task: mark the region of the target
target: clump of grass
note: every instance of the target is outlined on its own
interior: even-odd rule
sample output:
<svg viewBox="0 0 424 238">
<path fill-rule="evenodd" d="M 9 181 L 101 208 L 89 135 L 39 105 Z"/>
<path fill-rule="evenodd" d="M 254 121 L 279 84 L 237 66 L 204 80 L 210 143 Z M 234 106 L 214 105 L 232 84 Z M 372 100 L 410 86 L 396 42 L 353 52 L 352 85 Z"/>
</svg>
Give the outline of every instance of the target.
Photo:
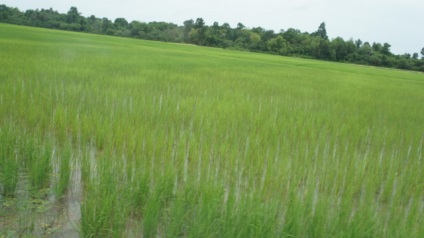
<svg viewBox="0 0 424 238">
<path fill-rule="evenodd" d="M 174 196 L 173 192 L 174 188 L 174 180 L 167 177 L 162 178 L 158 178 L 154 184 L 154 188 L 150 188 L 150 190 L 146 197 L 145 202 L 142 206 L 141 212 L 143 219 L 142 218 L 143 226 L 143 236 L 150 237 L 157 236 L 161 229 L 163 229 L 163 221 L 165 214 L 164 215 L 165 210 L 169 207 L 173 200 Z M 180 217 L 174 217 L 177 219 Z"/>
<path fill-rule="evenodd" d="M 64 196 L 66 191 L 69 186 L 69 184 L 71 176 L 71 164 L 72 150 L 71 145 L 68 144 L 67 143 L 58 156 L 59 170 L 58 181 L 57 181 L 55 189 L 55 193 L 56 197 L 60 198 L 60 197 Z"/>
<path fill-rule="evenodd" d="M 122 167 L 118 166 L 112 166 L 112 163 L 103 156 L 97 157 L 92 156 L 89 160 L 95 160 L 99 163 L 96 166 L 97 176 L 84 180 L 83 197 L 84 201 L 81 206 L 81 231 L 84 237 L 120 237 L 125 230 L 125 225 L 129 211 L 128 208 L 128 197 L 130 196 L 126 187 L 126 183 L 123 174 L 116 174 L 122 172 Z M 95 167 L 84 167 L 90 164 L 86 162 L 83 165 L 83 170 L 90 170 Z"/>
<path fill-rule="evenodd" d="M 7 197 L 14 197 L 16 188 L 18 182 L 19 164 L 16 152 L 18 142 L 14 132 L 10 130 L 13 129 L 10 124 L 7 124 L 0 128 L 0 195 Z"/>
<path fill-rule="evenodd" d="M 29 138 L 24 144 L 22 157 L 23 155 L 25 162 L 25 166 L 28 173 L 28 179 L 31 192 L 32 190 L 35 194 L 38 190 L 49 188 L 51 180 L 52 168 L 51 160 L 52 158 L 52 149 L 51 145 L 47 143 L 42 145 L 38 144 L 35 139 Z"/>
</svg>

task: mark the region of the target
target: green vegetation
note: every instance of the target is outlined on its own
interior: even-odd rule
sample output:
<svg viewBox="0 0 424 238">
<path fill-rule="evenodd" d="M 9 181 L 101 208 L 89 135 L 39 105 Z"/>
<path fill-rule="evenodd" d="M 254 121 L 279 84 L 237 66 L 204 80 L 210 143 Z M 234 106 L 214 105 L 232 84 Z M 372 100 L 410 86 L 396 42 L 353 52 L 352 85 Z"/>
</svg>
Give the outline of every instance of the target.
<svg viewBox="0 0 424 238">
<path fill-rule="evenodd" d="M 136 21 L 129 22 L 124 18 L 117 18 L 113 21 L 105 17 L 99 18 L 93 15 L 86 17 L 82 16 L 76 7 L 71 7 L 67 13 L 60 13 L 52 9 L 30 10 L 23 12 L 16 8 L 0 5 L 0 22 L 23 25 L 109 35 L 151 40 L 171 42 L 187 43 L 205 46 L 260 52 L 288 56 L 292 56 L 342 62 L 419 71 L 424 72 L 424 47 L 421 51 L 421 61 L 418 53 L 398 55 L 390 53 L 390 43 L 371 43 L 360 40 L 345 40 L 339 36 L 334 39 L 328 39 L 325 23 L 321 23 L 316 32 L 310 33 L 291 28 L 276 33 L 272 30 L 267 30 L 261 27 L 247 28 L 240 22 L 234 29 L 227 23 L 220 25 L 217 21 L 208 27 L 202 18 L 186 20 L 181 27 L 173 23 L 159 22 L 151 22 L 147 23 Z"/>
<path fill-rule="evenodd" d="M 57 224 L 38 229 L 37 220 L 22 220 L 13 212 L 21 209 L 25 194 L 44 206 L 48 193 L 65 199 L 74 182 L 80 184 L 82 191 L 80 231 L 83 237 L 127 237 L 141 233 L 146 237 L 418 237 L 424 233 L 424 179 L 423 160 L 424 132 L 424 75 L 420 73 L 227 50 L 43 29 L 0 24 L 0 163 L 0 235 L 46 234 L 61 226 Z M 82 175 L 80 181 L 69 178 L 76 174 Z"/>
</svg>

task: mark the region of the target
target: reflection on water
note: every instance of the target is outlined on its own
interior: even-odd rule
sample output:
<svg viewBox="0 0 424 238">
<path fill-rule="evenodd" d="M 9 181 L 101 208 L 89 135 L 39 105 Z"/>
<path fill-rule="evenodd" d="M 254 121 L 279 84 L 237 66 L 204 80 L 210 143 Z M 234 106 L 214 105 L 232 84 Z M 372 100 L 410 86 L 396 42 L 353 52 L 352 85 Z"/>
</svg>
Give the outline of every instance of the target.
<svg viewBox="0 0 424 238">
<path fill-rule="evenodd" d="M 15 198 L 6 198 L 0 197 L 0 237 L 21 237 L 27 235 L 31 235 L 37 237 L 47 237 L 80 238 L 80 226 L 81 214 L 80 205 L 82 197 L 81 176 L 81 166 L 79 160 L 74 160 L 73 163 L 70 184 L 66 195 L 62 198 L 56 198 L 52 192 L 51 188 L 44 191 L 38 191 L 35 195 L 29 192 L 29 188 L 28 179 L 25 171 L 22 171 L 19 175 L 16 194 Z M 52 180 L 52 185 L 56 182 Z"/>
<path fill-rule="evenodd" d="M 61 237 L 78 238 L 80 237 L 79 232 L 81 216 L 81 210 L 80 208 L 82 196 L 81 173 L 81 167 L 80 163 L 76 160 L 72 174 L 71 181 L 71 185 L 68 191 L 68 193 L 61 206 L 63 210 L 62 213 L 65 217 L 62 221 L 62 230 L 54 237 Z"/>
</svg>

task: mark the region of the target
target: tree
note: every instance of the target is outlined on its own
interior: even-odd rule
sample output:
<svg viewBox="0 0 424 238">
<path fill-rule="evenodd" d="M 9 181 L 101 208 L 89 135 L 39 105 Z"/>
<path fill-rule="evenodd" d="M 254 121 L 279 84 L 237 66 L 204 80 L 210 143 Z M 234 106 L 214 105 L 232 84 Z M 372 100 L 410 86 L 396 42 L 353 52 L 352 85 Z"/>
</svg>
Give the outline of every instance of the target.
<svg viewBox="0 0 424 238">
<path fill-rule="evenodd" d="M 365 55 L 371 55 L 372 53 L 372 48 L 370 44 L 368 43 L 370 42 L 366 42 L 361 46 L 360 53 L 361 53 Z"/>
<path fill-rule="evenodd" d="M 345 41 L 340 37 L 336 37 L 330 44 L 330 48 L 333 54 L 334 55 L 330 55 L 333 57 L 332 60 L 341 61 L 347 61 L 349 55 L 353 53 L 355 50 L 355 44 L 351 41 Z"/>
<path fill-rule="evenodd" d="M 127 20 L 124 18 L 116 18 L 114 22 L 114 23 L 117 27 L 124 28 L 128 28 L 129 24 Z"/>
<path fill-rule="evenodd" d="M 107 18 L 98 18 L 93 15 L 89 17 L 81 16 L 76 7 L 72 7 L 65 13 L 60 13 L 52 9 L 28 10 L 22 12 L 17 8 L 9 7 L 0 3 L 0 22 L 23 25 L 94 33 L 172 42 L 186 42 L 200 45 L 226 48 L 230 47 L 235 49 L 277 53 L 278 54 L 329 60 L 350 62 L 355 63 L 424 71 L 424 48 L 413 54 L 396 55 L 390 52 L 391 45 L 387 43 L 382 44 L 377 42 L 370 44 L 359 39 L 355 41 L 351 39 L 347 41 L 340 37 L 330 40 L 327 34 L 325 22 L 321 23 L 316 31 L 310 34 L 290 27 L 287 31 L 281 30 L 279 34 L 261 27 L 247 28 L 240 22 L 233 29 L 227 22 L 220 26 L 218 22 L 214 22 L 211 26 L 207 26 L 202 18 L 185 21 L 182 26 L 164 22 L 152 22 L 146 23 L 134 21 L 129 24 L 124 18 L 118 18 L 112 21 Z M 417 60 L 421 54 L 421 60 Z"/>
<path fill-rule="evenodd" d="M 8 20 L 9 16 L 9 7 L 5 6 L 7 5 L 1 4 L 0 7 L 0 21 L 5 22 Z"/>
<path fill-rule="evenodd" d="M 250 43 L 250 48 L 257 48 L 260 41 L 261 41 L 261 37 L 258 33 L 252 32 L 250 32 L 250 39 L 251 45 Z"/>
<path fill-rule="evenodd" d="M 411 61 L 409 60 L 411 57 L 411 55 L 409 54 L 403 54 L 405 55 L 401 55 L 400 58 L 397 63 L 397 68 L 409 70 L 412 68 Z"/>
<path fill-rule="evenodd" d="M 195 29 L 201 29 L 205 27 L 205 23 L 203 19 L 204 18 L 197 18 L 195 23 L 194 26 Z"/>
<path fill-rule="evenodd" d="M 268 47 L 270 51 L 278 53 L 283 55 L 287 54 L 287 43 L 283 36 L 280 35 L 276 37 L 269 40 L 267 44 Z"/>
<path fill-rule="evenodd" d="M 79 16 L 80 18 L 80 13 L 79 13 L 77 8 L 75 7 L 71 7 L 69 11 L 67 13 L 67 23 L 77 23 Z"/>
<path fill-rule="evenodd" d="M 10 8 L 5 5 L 0 5 L 0 22 L 5 22 L 15 24 L 25 24 L 25 19 L 23 19 L 23 13 L 17 8 L 10 7 Z"/>
<path fill-rule="evenodd" d="M 380 43 L 375 43 L 375 41 L 372 45 L 373 50 L 377 52 L 381 52 L 381 51 L 383 47 Z"/>
<path fill-rule="evenodd" d="M 330 44 L 329 40 L 326 40 L 321 38 L 320 40 L 319 38 L 319 42 L 316 54 L 316 57 L 319 59 L 328 59 L 331 57 L 331 53 Z"/>
<path fill-rule="evenodd" d="M 391 53 L 390 50 L 391 45 L 387 43 L 384 43 L 381 49 L 381 53 L 387 56 L 389 56 L 393 54 Z"/>
<path fill-rule="evenodd" d="M 106 34 L 110 34 L 111 35 L 113 30 L 111 29 L 112 25 L 112 23 L 108 18 L 104 17 L 105 18 L 102 18 L 101 22 L 102 22 L 101 24 L 102 32 Z"/>
<path fill-rule="evenodd" d="M 205 38 L 206 28 L 204 20 L 201 18 L 197 18 L 195 22 L 192 21 L 194 20 L 185 21 L 184 23 L 185 27 L 184 32 L 186 32 L 186 30 L 190 29 L 188 36 L 188 39 L 189 37 L 191 43 L 197 44 L 200 45 L 204 45 L 205 43 Z"/>
<path fill-rule="evenodd" d="M 100 34 L 102 31 L 102 24 L 101 19 L 95 17 L 97 16 L 94 15 L 92 15 L 86 19 L 87 21 L 87 31 L 90 32 Z"/>
<path fill-rule="evenodd" d="M 245 28 L 245 27 L 242 23 L 238 23 L 237 25 L 237 29 L 240 30 L 246 29 Z"/>
<path fill-rule="evenodd" d="M 371 55 L 373 54 L 373 50 L 371 46 L 368 42 L 366 42 L 362 44 L 362 45 L 357 51 L 358 56 L 357 57 L 355 60 L 355 62 L 362 64 L 369 64 L 369 60 Z"/>
<path fill-rule="evenodd" d="M 191 31 L 193 28 L 194 24 L 194 20 L 191 19 L 189 20 L 184 21 L 183 26 L 183 41 L 188 43 L 189 41 L 190 43 L 190 35 L 189 35 Z"/>
<path fill-rule="evenodd" d="M 300 37 L 301 31 L 297 29 L 291 28 L 288 29 L 288 30 L 282 33 L 284 38 L 285 39 L 291 44 L 296 44 L 300 42 Z"/>
<path fill-rule="evenodd" d="M 417 60 L 419 55 L 417 54 L 419 53 L 413 53 L 412 58 L 412 59 Z"/>
<path fill-rule="evenodd" d="M 362 45 L 363 44 L 362 40 L 359 39 L 355 41 L 355 44 L 358 50 Z"/>
<path fill-rule="evenodd" d="M 314 36 L 316 36 L 320 37 L 325 40 L 329 40 L 328 39 L 326 28 L 325 22 L 321 23 L 317 31 L 312 34 Z"/>
<path fill-rule="evenodd" d="M 191 39 L 195 41 L 193 42 L 200 45 L 204 45 L 205 43 L 205 35 L 207 27 L 205 25 L 203 18 L 197 18 L 192 30 L 190 32 Z"/>
</svg>

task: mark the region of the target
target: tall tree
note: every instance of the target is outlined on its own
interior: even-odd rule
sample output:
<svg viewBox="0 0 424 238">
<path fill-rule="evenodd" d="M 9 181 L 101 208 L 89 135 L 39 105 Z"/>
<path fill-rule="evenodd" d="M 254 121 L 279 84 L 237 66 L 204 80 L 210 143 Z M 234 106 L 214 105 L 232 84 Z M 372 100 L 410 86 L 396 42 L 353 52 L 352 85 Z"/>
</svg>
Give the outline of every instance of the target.
<svg viewBox="0 0 424 238">
<path fill-rule="evenodd" d="M 205 23 L 203 19 L 204 18 L 197 18 L 195 23 L 194 26 L 195 29 L 200 29 L 205 27 Z"/>
<path fill-rule="evenodd" d="M 9 7 L 5 6 L 7 5 L 1 4 L 0 7 L 0 21 L 5 22 L 6 22 L 6 21 L 9 17 Z"/>
<path fill-rule="evenodd" d="M 325 22 L 322 22 L 319 27 L 317 31 L 312 34 L 312 35 L 320 37 L 325 40 L 328 40 L 327 32 L 326 30 L 326 26 Z"/>
<path fill-rule="evenodd" d="M 424 59 L 424 46 L 421 50 L 421 52 L 420 52 L 422 56 L 422 59 Z"/>
<path fill-rule="evenodd" d="M 79 13 L 77 8 L 75 7 L 71 7 L 69 11 L 67 13 L 67 22 L 70 23 L 77 23 L 79 16 L 80 18 L 80 13 Z"/>
<path fill-rule="evenodd" d="M 358 50 L 362 45 L 363 44 L 362 40 L 358 39 L 355 41 L 355 44 Z"/>
<path fill-rule="evenodd" d="M 205 43 L 205 33 L 207 28 L 203 19 L 204 18 L 197 18 L 192 30 L 190 32 L 190 36 L 194 43 L 201 45 L 204 45 Z"/>
<path fill-rule="evenodd" d="M 107 18 L 106 17 L 102 18 L 101 22 L 101 26 L 103 33 L 108 34 L 112 34 L 112 28 L 111 30 L 112 26 L 112 22 Z"/>
<path fill-rule="evenodd" d="M 415 60 L 417 60 L 419 55 L 417 54 L 419 53 L 413 53 L 412 58 Z"/>
<path fill-rule="evenodd" d="M 194 24 L 194 20 L 191 19 L 189 20 L 184 21 L 183 26 L 183 41 L 188 43 L 189 41 L 190 43 L 190 35 L 189 35 L 191 31 L 193 28 Z"/>
<path fill-rule="evenodd" d="M 381 53 L 385 55 L 389 56 L 393 53 L 391 53 L 390 50 L 391 45 L 387 43 L 384 43 L 381 49 Z"/>
<path fill-rule="evenodd" d="M 240 30 L 246 29 L 245 28 L 245 27 L 242 23 L 238 23 L 237 25 L 237 29 Z"/>
<path fill-rule="evenodd" d="M 375 41 L 372 45 L 373 50 L 377 52 L 381 52 L 381 51 L 383 47 L 380 43 L 375 43 Z"/>
</svg>

